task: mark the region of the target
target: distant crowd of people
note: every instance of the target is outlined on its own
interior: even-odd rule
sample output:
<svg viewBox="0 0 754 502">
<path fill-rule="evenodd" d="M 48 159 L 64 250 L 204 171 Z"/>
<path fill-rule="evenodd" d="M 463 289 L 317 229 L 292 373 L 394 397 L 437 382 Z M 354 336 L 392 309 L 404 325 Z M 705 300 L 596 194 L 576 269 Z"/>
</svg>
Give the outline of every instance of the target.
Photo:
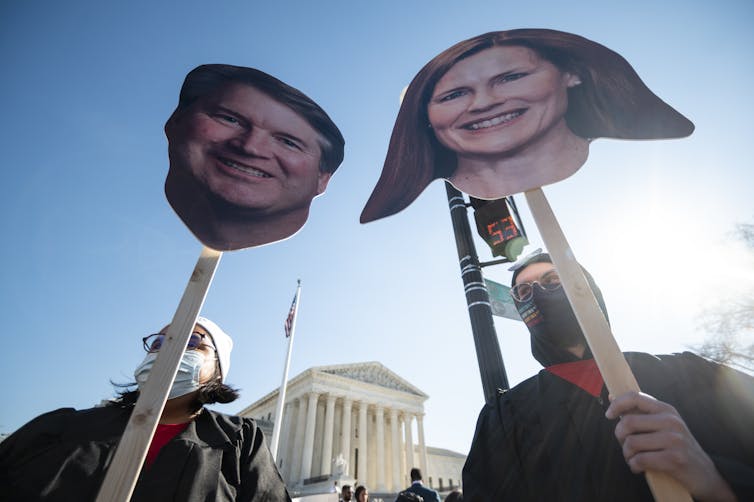
<svg viewBox="0 0 754 502">
<path fill-rule="evenodd" d="M 410 472 L 411 486 L 400 492 L 394 502 L 442 502 L 438 492 L 423 484 L 423 477 L 420 469 L 416 468 L 412 468 Z M 340 502 L 368 502 L 369 498 L 369 493 L 367 489 L 364 485 L 358 485 L 354 491 L 351 485 L 345 484 L 341 489 Z M 463 502 L 463 496 L 461 490 L 453 490 L 445 497 L 444 502 Z"/>
</svg>

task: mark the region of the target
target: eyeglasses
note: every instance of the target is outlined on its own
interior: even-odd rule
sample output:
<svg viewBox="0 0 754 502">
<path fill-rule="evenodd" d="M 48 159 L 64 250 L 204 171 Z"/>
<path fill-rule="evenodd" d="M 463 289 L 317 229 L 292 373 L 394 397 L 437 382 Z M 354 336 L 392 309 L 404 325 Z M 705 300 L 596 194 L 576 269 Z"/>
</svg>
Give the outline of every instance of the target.
<svg viewBox="0 0 754 502">
<path fill-rule="evenodd" d="M 165 337 L 165 333 L 157 333 L 146 336 L 142 339 L 144 348 L 148 353 L 158 352 L 160 349 Z M 187 350 L 195 350 L 203 346 L 208 347 L 216 351 L 215 347 L 209 344 L 205 344 L 204 340 L 208 335 L 203 333 L 193 332 L 190 337 L 187 346 Z"/>
<path fill-rule="evenodd" d="M 537 281 L 519 283 L 511 288 L 510 293 L 514 300 L 521 302 L 528 301 L 533 295 L 533 286 L 536 284 L 545 291 L 554 291 L 562 287 L 557 271 L 553 269 L 541 275 Z"/>
</svg>

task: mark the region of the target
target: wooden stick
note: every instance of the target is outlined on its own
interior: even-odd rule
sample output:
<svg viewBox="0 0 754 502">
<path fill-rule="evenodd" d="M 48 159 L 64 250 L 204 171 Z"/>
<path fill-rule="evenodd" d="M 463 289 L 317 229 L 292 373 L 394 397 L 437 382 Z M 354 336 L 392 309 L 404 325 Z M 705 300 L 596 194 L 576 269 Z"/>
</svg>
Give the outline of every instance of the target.
<svg viewBox="0 0 754 502">
<path fill-rule="evenodd" d="M 525 192 L 528 205 L 560 278 L 563 287 L 610 394 L 616 397 L 628 391 L 640 391 L 638 384 L 619 347 L 592 291 L 572 252 L 541 187 Z M 691 497 L 684 487 L 675 479 L 663 473 L 646 471 L 646 478 L 656 502 L 692 502 Z"/>
<path fill-rule="evenodd" d="M 140 390 L 140 394 L 97 497 L 97 502 L 125 502 L 130 500 L 142 466 L 182 358 L 221 256 L 222 252 L 203 247 L 202 251 L 184 292 L 149 376 L 148 380 Z"/>
</svg>

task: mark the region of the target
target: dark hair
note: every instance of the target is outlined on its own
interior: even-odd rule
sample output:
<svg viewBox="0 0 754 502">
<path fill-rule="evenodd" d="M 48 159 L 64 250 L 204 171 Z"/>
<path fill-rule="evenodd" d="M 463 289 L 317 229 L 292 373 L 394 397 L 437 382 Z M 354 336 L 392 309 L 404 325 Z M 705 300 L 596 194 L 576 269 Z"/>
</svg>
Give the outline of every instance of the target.
<svg viewBox="0 0 754 502">
<path fill-rule="evenodd" d="M 413 202 L 431 181 L 439 177 L 450 177 L 456 169 L 457 155 L 441 145 L 430 128 L 427 108 L 437 82 L 459 61 L 496 46 L 521 46 L 529 48 L 564 72 L 572 73 L 580 78 L 581 84 L 567 90 L 569 103 L 565 118 L 569 127 L 575 134 L 584 138 L 609 137 L 627 139 L 651 139 L 685 137 L 693 132 L 693 124 L 649 90 L 628 62 L 617 53 L 595 42 L 573 34 L 548 29 L 517 29 L 487 33 L 461 42 L 442 52 L 423 67 L 409 85 L 394 126 L 381 176 L 361 215 L 360 221 L 364 223 L 395 214 Z"/>
<path fill-rule="evenodd" d="M 239 390 L 229 386 L 216 380 L 214 380 L 204 385 L 200 388 L 195 401 L 191 406 L 191 411 L 197 411 L 207 404 L 219 403 L 224 404 L 232 402 L 240 397 Z M 134 383 L 128 384 L 112 384 L 117 387 L 123 387 L 123 390 L 116 391 L 118 395 L 117 398 L 108 402 L 106 406 L 111 406 L 125 408 L 132 407 L 136 402 L 139 396 L 139 389 L 133 389 Z"/>
<path fill-rule="evenodd" d="M 354 498 L 358 501 L 359 497 L 362 492 L 367 491 L 367 489 L 364 485 L 360 485 L 356 487 L 354 494 Z"/>
<path fill-rule="evenodd" d="M 352 488 L 350 484 L 344 484 L 341 488 L 341 492 L 348 490 L 350 490 Z"/>
<path fill-rule="evenodd" d="M 218 359 L 215 357 L 215 378 L 200 387 L 195 400 L 190 406 L 191 412 L 197 412 L 206 404 L 210 404 L 219 403 L 224 404 L 232 402 L 240 397 L 239 390 L 226 384 L 222 383 Z M 116 383 L 111 381 L 111 383 L 117 390 L 118 397 L 108 402 L 107 406 L 126 408 L 134 406 L 139 396 L 139 389 L 132 389 L 137 384 L 134 382 L 123 384 Z"/>
<path fill-rule="evenodd" d="M 549 253 L 540 252 L 526 257 L 515 264 L 511 269 L 513 272 L 511 279 L 511 288 L 515 286 L 518 275 L 531 264 L 544 262 L 545 263 L 553 263 Z"/>
<path fill-rule="evenodd" d="M 445 502 L 462 502 L 463 500 L 463 496 L 461 491 L 459 490 L 452 490 L 446 497 L 444 501 Z"/>
<path fill-rule="evenodd" d="M 201 97 L 231 83 L 239 83 L 251 86 L 266 94 L 276 101 L 288 107 L 308 122 L 317 132 L 320 138 L 321 157 L 320 162 L 320 171 L 334 173 L 344 159 L 344 138 L 335 124 L 319 105 L 299 90 L 262 71 L 252 68 L 221 64 L 205 64 L 197 67 L 187 74 L 180 92 L 179 103 L 170 120 Z"/>
<path fill-rule="evenodd" d="M 412 468 L 410 472 L 410 477 L 412 481 L 422 480 L 423 479 L 421 471 L 419 468 Z"/>
</svg>

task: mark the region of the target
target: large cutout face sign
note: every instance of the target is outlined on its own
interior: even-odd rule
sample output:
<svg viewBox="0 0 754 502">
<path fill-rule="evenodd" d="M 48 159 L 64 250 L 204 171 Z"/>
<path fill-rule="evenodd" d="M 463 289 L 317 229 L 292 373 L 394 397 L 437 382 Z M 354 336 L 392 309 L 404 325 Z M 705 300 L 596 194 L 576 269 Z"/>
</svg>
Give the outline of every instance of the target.
<svg viewBox="0 0 754 502">
<path fill-rule="evenodd" d="M 555 65 L 540 57 L 530 48 L 519 46 L 496 46 L 457 62 L 438 82 L 427 106 L 429 122 L 438 143 L 457 154 L 457 166 L 449 180 L 462 191 L 482 197 L 497 198 L 498 194 L 521 192 L 520 186 L 541 186 L 541 170 L 531 169 L 531 165 L 548 165 L 548 177 L 562 179 L 576 171 L 586 160 L 589 144 L 570 130 L 564 120 L 568 105 L 568 89 L 580 84 L 578 77 L 568 72 L 561 72 Z"/>
<path fill-rule="evenodd" d="M 166 123 L 165 130 L 169 144 L 170 169 L 164 186 L 168 201 L 182 220 L 202 243 L 216 250 L 233 250 L 270 243 L 289 237 L 300 229 L 306 221 L 313 198 L 324 192 L 330 178 L 343 159 L 344 140 L 336 126 L 316 103 L 299 91 L 256 69 L 224 65 L 203 65 L 189 73 L 182 88 L 178 107 Z"/>
<path fill-rule="evenodd" d="M 693 124 L 650 91 L 625 59 L 608 48 L 577 35 L 552 30 L 522 29 L 488 33 L 456 44 L 437 56 L 420 71 L 407 89 L 392 135 L 382 174 L 361 216 L 361 222 L 367 222 L 393 214 L 408 206 L 434 179 L 445 178 L 460 190 L 477 198 L 494 199 L 536 188 L 562 180 L 574 174 L 587 160 L 590 140 L 600 137 L 631 139 L 654 139 L 688 136 L 693 130 Z"/>
</svg>

